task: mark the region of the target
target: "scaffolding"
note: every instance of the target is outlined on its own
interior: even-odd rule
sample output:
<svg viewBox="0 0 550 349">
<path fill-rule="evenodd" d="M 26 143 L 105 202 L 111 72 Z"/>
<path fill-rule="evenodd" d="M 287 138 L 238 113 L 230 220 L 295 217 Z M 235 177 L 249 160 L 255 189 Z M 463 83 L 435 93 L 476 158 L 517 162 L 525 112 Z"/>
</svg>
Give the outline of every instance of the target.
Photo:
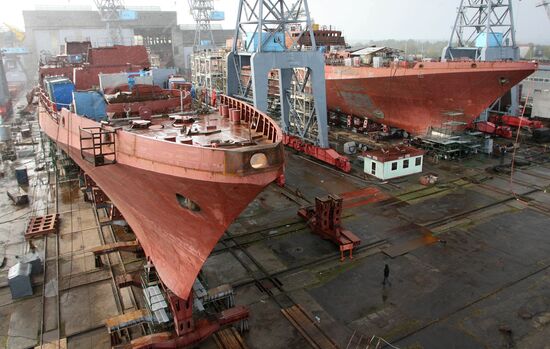
<svg viewBox="0 0 550 349">
<path fill-rule="evenodd" d="M 426 150 L 427 154 L 433 156 L 435 163 L 440 159 L 449 160 L 459 160 L 478 153 L 481 151 L 482 142 L 477 135 L 481 133 L 468 133 L 465 131 L 467 123 L 462 121 L 465 113 L 457 111 L 443 113 L 447 116 L 447 120 L 438 127 L 431 126 L 425 136 L 418 137 L 419 143 L 414 145 Z"/>
<path fill-rule="evenodd" d="M 315 111 L 314 97 L 311 92 L 311 86 L 310 81 L 305 81 L 306 79 L 307 70 L 303 68 L 295 68 L 294 70 L 289 97 L 292 106 L 291 113 L 295 114 L 291 119 L 290 129 L 292 130 L 296 126 L 294 121 L 297 121 L 301 125 L 305 123 L 314 115 Z M 316 123 L 313 123 L 309 132 L 309 136 L 308 140 L 314 143 L 318 132 Z"/>
<path fill-rule="evenodd" d="M 213 90 L 219 93 L 225 93 L 226 78 L 227 74 L 226 67 L 226 52 L 222 50 L 213 51 L 209 50 L 195 52 L 192 56 L 191 60 L 192 76 L 192 81 L 194 86 L 199 89 L 205 89 L 210 94 Z"/>
</svg>

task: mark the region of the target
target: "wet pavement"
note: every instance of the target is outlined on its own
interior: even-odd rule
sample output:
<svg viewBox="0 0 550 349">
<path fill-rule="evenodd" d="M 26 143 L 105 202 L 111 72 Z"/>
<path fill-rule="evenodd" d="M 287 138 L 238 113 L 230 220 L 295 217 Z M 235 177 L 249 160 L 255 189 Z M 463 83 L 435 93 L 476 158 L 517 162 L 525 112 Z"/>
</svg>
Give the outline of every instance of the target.
<svg viewBox="0 0 550 349">
<path fill-rule="evenodd" d="M 253 203 L 230 229 L 234 235 L 270 225 L 275 237 L 262 239 L 247 249 L 255 258 L 268 260 L 263 266 L 277 277 L 286 292 L 309 311 L 323 329 L 343 348 L 348 345 L 350 338 L 380 336 L 400 348 L 455 348 L 545 347 L 550 330 L 550 294 L 549 290 L 550 238 L 546 228 L 550 225 L 550 194 L 544 191 L 550 177 L 550 165 L 542 164 L 517 169 L 512 182 L 509 176 L 487 172 L 485 168 L 497 163 L 491 159 L 465 161 L 460 172 L 456 170 L 456 163 L 428 164 L 425 170 L 437 172 L 442 180 L 436 187 L 426 188 L 418 185 L 418 175 L 390 183 L 377 182 L 345 175 L 304 160 L 301 156 L 287 152 L 287 184 L 311 203 L 317 195 L 352 192 L 368 187 L 375 187 L 389 195 L 390 199 L 344 209 L 343 226 L 362 238 L 364 244 L 383 242 L 381 246 L 366 253 L 360 252 L 353 261 L 338 262 L 336 246 L 318 237 L 305 228 L 283 235 L 276 235 L 284 226 L 274 227 L 278 218 L 283 223 L 291 220 L 299 205 L 287 198 L 273 195 L 275 188 L 269 187 L 258 199 L 263 205 L 261 210 Z M 253 305 L 252 316 L 264 318 L 272 325 L 273 335 L 293 333 L 287 339 L 277 336 L 267 347 L 274 348 L 296 348 L 300 346 L 295 341 L 299 333 L 279 314 L 272 297 L 249 284 L 237 288 L 237 301 Z M 264 347 L 265 324 L 257 332 L 254 327 L 245 337 L 250 347 Z M 204 269 L 211 286 L 218 284 L 214 273 L 215 264 L 207 264 Z M 230 268 L 219 282 L 240 283 L 245 277 L 242 271 L 231 281 Z M 383 269 L 386 262 L 390 267 L 390 285 L 383 286 Z M 228 258 L 223 264 L 236 266 L 240 263 Z M 390 251 L 401 251 L 395 258 L 390 258 Z M 260 305 L 271 312 L 254 311 Z M 282 288 L 271 288 L 278 294 Z"/>
</svg>

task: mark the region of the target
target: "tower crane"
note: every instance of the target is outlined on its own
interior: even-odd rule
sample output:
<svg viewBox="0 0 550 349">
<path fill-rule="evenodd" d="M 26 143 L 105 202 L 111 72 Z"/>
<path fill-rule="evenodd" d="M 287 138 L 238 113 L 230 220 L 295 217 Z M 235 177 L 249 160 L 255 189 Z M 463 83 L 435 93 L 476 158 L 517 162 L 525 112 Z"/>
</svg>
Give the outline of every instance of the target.
<svg viewBox="0 0 550 349">
<path fill-rule="evenodd" d="M 443 49 L 442 60 L 447 60 L 467 58 L 480 61 L 518 60 L 520 56 L 519 48 L 516 43 L 516 36 L 512 0 L 461 0 L 451 35 L 447 46 Z M 517 116 L 519 109 L 519 88 L 516 86 L 511 89 L 511 105 L 507 113 Z M 488 110 L 481 115 L 481 120 L 488 120 Z M 500 99 L 493 104 L 492 109 L 499 104 Z"/>
<path fill-rule="evenodd" d="M 122 29 L 120 25 L 120 12 L 125 9 L 124 4 L 122 0 L 93 0 L 99 12 L 100 17 L 102 21 L 106 23 L 106 29 L 109 34 L 110 40 L 112 45 L 119 44 L 123 43 Z"/>
<path fill-rule="evenodd" d="M 194 47 L 195 51 L 205 48 L 210 48 L 215 47 L 214 39 L 211 27 L 211 15 L 214 9 L 213 0 L 188 0 L 191 14 L 196 24 L 195 30 Z"/>
<path fill-rule="evenodd" d="M 541 3 L 536 7 L 545 7 L 547 15 L 550 21 L 550 1 L 546 0 L 543 1 L 541 1 Z"/>
</svg>

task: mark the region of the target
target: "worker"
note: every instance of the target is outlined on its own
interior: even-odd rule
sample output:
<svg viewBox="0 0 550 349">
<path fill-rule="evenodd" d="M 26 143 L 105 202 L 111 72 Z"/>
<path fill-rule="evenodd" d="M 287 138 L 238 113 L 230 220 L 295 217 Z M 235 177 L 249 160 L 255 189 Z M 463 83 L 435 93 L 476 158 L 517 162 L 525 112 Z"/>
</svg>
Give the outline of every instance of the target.
<svg viewBox="0 0 550 349">
<path fill-rule="evenodd" d="M 214 107 L 216 107 L 217 103 L 217 95 L 216 90 L 213 89 L 211 95 L 211 105 Z"/>
<path fill-rule="evenodd" d="M 384 271 L 384 279 L 382 284 L 385 286 L 387 281 L 390 286 L 391 286 L 391 281 L 389 280 L 389 276 L 390 272 L 389 265 L 387 264 L 385 264 Z"/>
</svg>

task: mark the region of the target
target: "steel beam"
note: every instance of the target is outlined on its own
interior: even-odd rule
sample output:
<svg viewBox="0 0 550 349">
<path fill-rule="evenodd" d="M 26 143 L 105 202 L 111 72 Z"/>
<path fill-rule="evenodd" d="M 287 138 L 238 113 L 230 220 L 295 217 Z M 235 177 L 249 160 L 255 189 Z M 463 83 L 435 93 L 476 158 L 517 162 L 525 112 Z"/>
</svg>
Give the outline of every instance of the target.
<svg viewBox="0 0 550 349">
<path fill-rule="evenodd" d="M 307 0 L 240 0 L 232 51 L 227 57 L 227 80 L 226 85 L 228 95 L 252 100 L 255 107 L 264 112 L 268 112 L 269 73 L 275 69 L 279 75 L 279 99 L 281 107 L 281 121 L 283 132 L 314 144 L 322 148 L 329 148 L 324 65 L 324 55 L 316 49 Z M 287 98 L 292 94 L 292 78 L 295 74 L 294 69 L 305 68 L 311 83 L 314 102 L 314 113 L 300 118 Z M 298 42 L 304 32 L 308 32 L 312 40 L 311 51 L 303 51 Z M 251 79 L 245 84 L 242 80 L 242 72 L 245 67 L 251 70 Z M 291 35 L 291 29 L 295 32 L 298 26 L 301 32 L 298 36 Z M 252 97 L 247 95 L 252 88 Z"/>
</svg>

